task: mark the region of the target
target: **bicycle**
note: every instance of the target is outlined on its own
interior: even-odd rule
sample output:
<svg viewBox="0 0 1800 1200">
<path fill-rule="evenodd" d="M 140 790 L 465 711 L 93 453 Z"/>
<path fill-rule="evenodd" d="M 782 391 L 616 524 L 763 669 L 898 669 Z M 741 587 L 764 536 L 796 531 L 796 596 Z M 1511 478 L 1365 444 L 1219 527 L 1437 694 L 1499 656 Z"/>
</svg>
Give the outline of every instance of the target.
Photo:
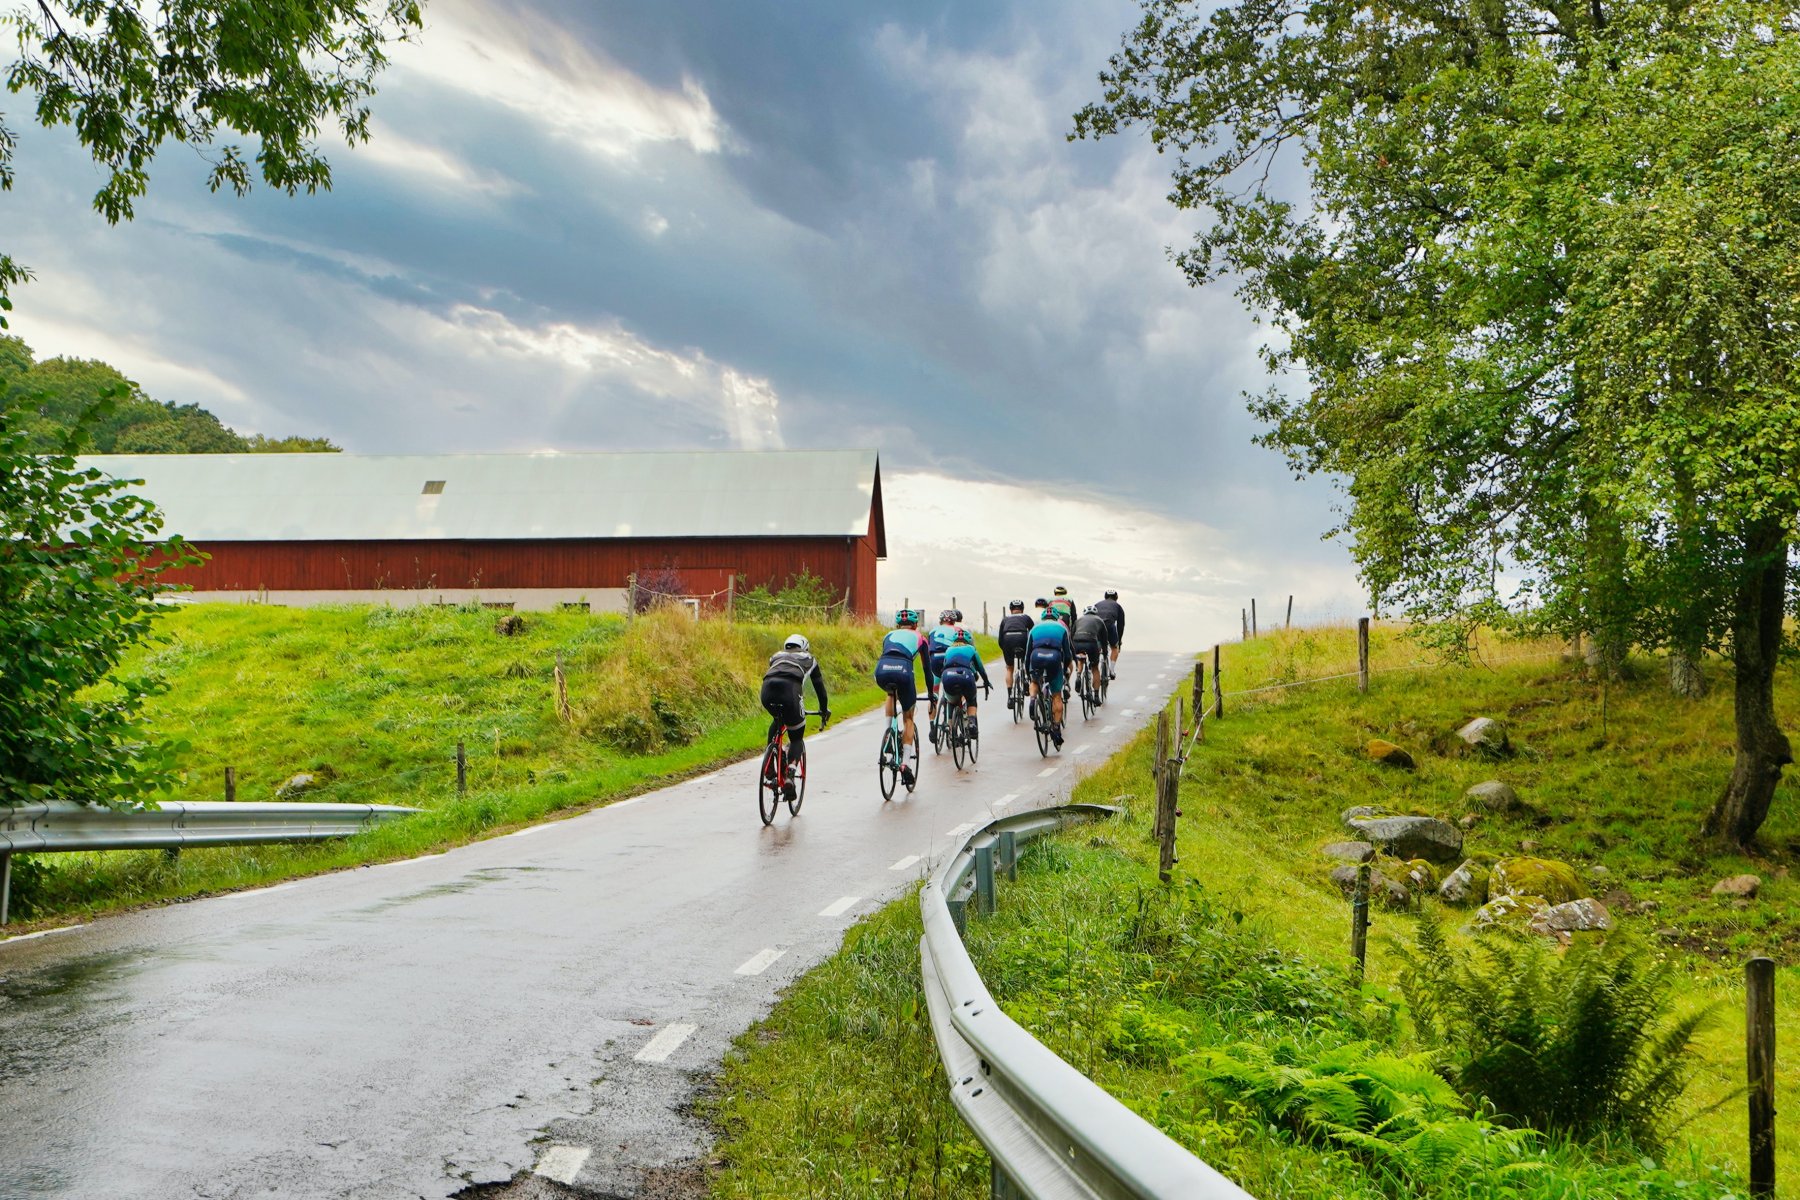
<svg viewBox="0 0 1800 1200">
<path fill-rule="evenodd" d="M 878 774 L 884 802 L 891 800 L 897 784 L 902 781 L 903 771 L 907 769 L 903 718 L 896 702 L 896 711 L 888 720 L 888 726 L 884 734 L 878 764 Z M 912 793 L 918 781 L 920 750 L 915 724 L 914 735 L 911 742 L 911 781 L 904 784 L 908 795 Z"/>
<path fill-rule="evenodd" d="M 948 701 L 950 707 L 945 724 L 944 738 L 951 747 L 954 765 L 959 770 L 963 769 L 965 758 L 971 766 L 976 760 L 979 752 L 979 729 L 971 730 L 968 723 L 969 717 L 965 701 L 959 696 Z M 986 687 L 983 695 L 991 695 L 991 687 Z"/>
<path fill-rule="evenodd" d="M 778 726 L 768 741 L 758 777 L 758 805 L 762 823 L 766 826 L 771 825 L 783 802 L 788 805 L 790 817 L 797 815 L 803 802 L 806 782 L 806 761 L 803 757 L 797 764 L 788 757 L 789 739 L 786 726 Z M 804 709 L 804 717 L 821 716 L 820 712 Z M 822 722 L 820 728 L 821 733 L 826 725 Z M 791 787 L 792 796 L 786 795 Z"/>
<path fill-rule="evenodd" d="M 1083 721 L 1091 720 L 1098 706 L 1094 691 L 1087 654 L 1076 654 L 1075 659 L 1075 667 L 1074 690 L 1080 702 Z"/>
<path fill-rule="evenodd" d="M 1030 697 L 1030 708 L 1035 734 L 1041 757 L 1047 757 L 1053 736 L 1061 733 L 1060 727 L 1054 722 L 1054 702 L 1047 685 L 1047 671 L 1042 668 L 1033 668 L 1031 676 L 1036 685 L 1035 694 Z"/>
<path fill-rule="evenodd" d="M 941 754 L 943 750 L 945 700 L 942 694 L 941 683 L 934 681 L 929 690 L 929 708 L 930 714 L 928 736 L 936 754 Z"/>
<path fill-rule="evenodd" d="M 1015 724 L 1023 721 L 1026 715 L 1030 697 L 1029 676 L 1026 664 L 1021 656 L 1013 671 L 1013 681 L 1009 692 L 1011 699 L 1010 709 Z"/>
</svg>

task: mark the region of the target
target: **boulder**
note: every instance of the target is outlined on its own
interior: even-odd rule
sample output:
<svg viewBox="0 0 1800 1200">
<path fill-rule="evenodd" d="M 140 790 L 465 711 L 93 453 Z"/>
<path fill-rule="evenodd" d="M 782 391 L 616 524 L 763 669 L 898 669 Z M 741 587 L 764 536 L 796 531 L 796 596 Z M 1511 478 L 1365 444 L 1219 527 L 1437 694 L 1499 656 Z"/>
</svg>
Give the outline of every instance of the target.
<svg viewBox="0 0 1800 1200">
<path fill-rule="evenodd" d="M 1487 902 L 1489 890 L 1489 871 L 1475 860 L 1466 860 L 1442 880 L 1438 888 L 1439 897 L 1447 903 L 1456 905 L 1473 904 L 1479 905 Z"/>
<path fill-rule="evenodd" d="M 1523 895 L 1505 895 L 1494 897 L 1477 910 L 1473 919 L 1475 929 L 1498 928 L 1523 929 L 1539 911 L 1549 907 L 1549 903 L 1541 896 Z"/>
<path fill-rule="evenodd" d="M 1500 780 L 1488 780 L 1470 787 L 1464 794 L 1464 799 L 1473 811 L 1492 813 L 1513 813 L 1521 810 L 1523 806 L 1516 792 L 1511 786 Z"/>
<path fill-rule="evenodd" d="M 276 800 L 290 800 L 295 799 L 318 786 L 318 779 L 312 773 L 297 773 L 277 787 L 275 794 Z"/>
<path fill-rule="evenodd" d="M 1429 861 L 1415 858 L 1404 863 L 1396 874 L 1407 883 L 1409 891 L 1418 894 L 1438 889 L 1441 874 Z"/>
<path fill-rule="evenodd" d="M 1593 864 L 1588 867 L 1586 871 L 1586 875 L 1590 880 L 1602 881 L 1608 878 L 1610 874 L 1609 869 L 1603 865 L 1599 864 Z"/>
<path fill-rule="evenodd" d="M 1484 756 L 1497 758 L 1506 756 L 1511 750 L 1510 742 L 1504 725 L 1499 721 L 1485 717 L 1477 717 L 1458 729 L 1456 735 L 1468 748 Z"/>
<path fill-rule="evenodd" d="M 1371 870 L 1370 883 L 1370 893 L 1371 901 L 1392 909 L 1404 909 L 1410 907 L 1412 895 L 1407 886 L 1379 870 Z M 1359 870 L 1358 866 L 1345 863 L 1333 868 L 1329 876 L 1347 899 L 1353 897 Z"/>
<path fill-rule="evenodd" d="M 1490 878 L 1490 894 L 1496 897 L 1511 896 L 1527 896 L 1540 897 L 1548 904 L 1561 904 L 1581 898 L 1585 891 L 1573 867 L 1561 861 L 1527 857 L 1516 857 L 1501 860 L 1494 865 Z"/>
<path fill-rule="evenodd" d="M 1743 874 L 1719 880 L 1711 889 L 1711 895 L 1749 899 L 1756 896 L 1760 888 L 1761 881 L 1759 876 L 1752 874 Z"/>
<path fill-rule="evenodd" d="M 1546 935 L 1552 935 L 1611 929 L 1613 923 L 1608 909 L 1599 901 L 1589 898 L 1584 898 L 1545 907 L 1531 916 L 1527 926 L 1531 932 Z"/>
<path fill-rule="evenodd" d="M 1366 746 L 1366 752 L 1369 758 L 1385 765 L 1408 770 L 1414 769 L 1416 764 L 1413 758 L 1407 751 L 1392 743 L 1382 739 L 1371 739 Z"/>
<path fill-rule="evenodd" d="M 1363 841 L 1333 842 L 1322 848 L 1323 855 L 1350 863 L 1357 864 L 1368 862 L 1374 858 L 1375 850 L 1371 843 Z"/>
<path fill-rule="evenodd" d="M 1434 817 L 1387 814 L 1363 805 L 1346 811 L 1341 819 L 1350 832 L 1401 859 L 1421 858 L 1438 863 L 1451 863 L 1460 860 L 1463 839 L 1461 830 L 1455 825 Z"/>
</svg>

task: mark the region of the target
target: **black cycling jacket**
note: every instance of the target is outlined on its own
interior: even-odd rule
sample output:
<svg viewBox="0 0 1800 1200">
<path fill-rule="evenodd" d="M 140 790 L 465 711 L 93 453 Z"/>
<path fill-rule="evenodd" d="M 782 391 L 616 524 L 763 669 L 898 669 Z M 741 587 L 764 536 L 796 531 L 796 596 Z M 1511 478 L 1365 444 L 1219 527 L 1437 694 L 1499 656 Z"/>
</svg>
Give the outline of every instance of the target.
<svg viewBox="0 0 1800 1200">
<path fill-rule="evenodd" d="M 1035 622 L 1028 614 L 1007 614 L 999 624 L 997 631 L 997 640 L 1004 645 L 1010 642 L 1026 641 Z"/>
<path fill-rule="evenodd" d="M 1122 642 L 1122 637 L 1125 627 L 1125 613 L 1121 604 L 1115 600 L 1101 600 L 1093 605 L 1096 613 L 1107 621 L 1112 629 L 1115 642 Z"/>
<path fill-rule="evenodd" d="M 1111 645 L 1111 631 L 1108 623 L 1101 615 L 1095 614 L 1082 614 L 1075 623 L 1074 640 L 1082 642 L 1092 642 L 1103 650 Z"/>
<path fill-rule="evenodd" d="M 824 676 L 815 658 L 808 652 L 783 648 L 772 656 L 764 678 L 781 677 L 796 679 L 803 684 L 810 677 L 822 712 L 830 712 Z"/>
</svg>

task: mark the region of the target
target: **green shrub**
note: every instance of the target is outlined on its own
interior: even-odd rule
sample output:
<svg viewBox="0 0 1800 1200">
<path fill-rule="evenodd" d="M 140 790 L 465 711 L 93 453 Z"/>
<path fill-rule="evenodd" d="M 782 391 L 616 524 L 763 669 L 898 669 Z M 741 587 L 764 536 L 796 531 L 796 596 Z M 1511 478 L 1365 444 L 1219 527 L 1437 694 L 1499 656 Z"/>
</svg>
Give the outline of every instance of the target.
<svg viewBox="0 0 1800 1200">
<path fill-rule="evenodd" d="M 782 588 L 771 590 L 766 584 L 746 589 L 744 577 L 738 576 L 733 616 L 739 620 L 767 623 L 810 623 L 839 619 L 843 614 L 843 595 L 820 577 L 803 568 L 797 575 L 790 576 Z"/>
<path fill-rule="evenodd" d="M 1670 965 L 1629 938 L 1582 936 L 1561 955 L 1543 940 L 1490 932 L 1465 949 L 1449 943 L 1434 913 L 1420 915 L 1416 949 L 1399 951 L 1409 967 L 1400 981 L 1423 1041 L 1445 1052 L 1448 1072 L 1466 1095 L 1483 1097 L 1511 1121 L 1584 1139 L 1622 1134 L 1644 1148 L 1661 1145 L 1669 1119 L 1695 1071 L 1687 1051 L 1712 1008 L 1676 1013 Z"/>
</svg>

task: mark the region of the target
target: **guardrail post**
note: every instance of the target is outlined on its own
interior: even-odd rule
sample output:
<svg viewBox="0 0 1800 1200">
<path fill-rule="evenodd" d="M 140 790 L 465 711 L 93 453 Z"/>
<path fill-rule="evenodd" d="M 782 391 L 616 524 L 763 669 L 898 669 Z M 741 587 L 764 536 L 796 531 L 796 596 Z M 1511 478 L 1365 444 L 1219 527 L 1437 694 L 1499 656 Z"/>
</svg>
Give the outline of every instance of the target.
<svg viewBox="0 0 1800 1200">
<path fill-rule="evenodd" d="M 946 903 L 959 937 L 966 935 L 966 900 L 946 898 Z"/>
<path fill-rule="evenodd" d="M 1775 1193 L 1775 1077 L 1774 1073 L 1775 1027 L 1775 976 L 1773 959 L 1757 956 L 1746 963 L 1746 1035 L 1749 1135 L 1749 1194 L 1754 1197 L 1773 1197 Z"/>
<path fill-rule="evenodd" d="M 0 853 L 0 926 L 7 924 L 9 917 L 11 870 L 12 853 Z"/>
<path fill-rule="evenodd" d="M 990 1200 L 1028 1200 L 1027 1196 L 1005 1173 L 999 1164 L 990 1160 L 991 1167 L 990 1186 Z"/>
<path fill-rule="evenodd" d="M 990 843 L 975 849 L 974 854 L 976 873 L 976 895 L 978 912 L 984 915 L 992 915 L 996 909 L 994 862 L 994 845 Z"/>
<path fill-rule="evenodd" d="M 1011 831 L 1003 831 L 998 834 L 999 867 L 1009 881 L 1017 880 L 1017 865 L 1018 859 L 1016 834 Z"/>
<path fill-rule="evenodd" d="M 224 769 L 224 798 L 226 802 L 236 802 L 236 789 L 235 768 L 227 765 Z"/>
<path fill-rule="evenodd" d="M 459 739 L 457 743 L 455 760 L 456 772 L 456 786 L 459 797 L 466 793 L 467 773 L 467 762 L 464 742 Z"/>
<path fill-rule="evenodd" d="M 1352 902 L 1351 950 L 1355 972 L 1360 980 L 1365 973 L 1367 932 L 1369 915 L 1369 900 L 1371 869 L 1368 864 L 1362 864 L 1358 869 Z"/>
</svg>

